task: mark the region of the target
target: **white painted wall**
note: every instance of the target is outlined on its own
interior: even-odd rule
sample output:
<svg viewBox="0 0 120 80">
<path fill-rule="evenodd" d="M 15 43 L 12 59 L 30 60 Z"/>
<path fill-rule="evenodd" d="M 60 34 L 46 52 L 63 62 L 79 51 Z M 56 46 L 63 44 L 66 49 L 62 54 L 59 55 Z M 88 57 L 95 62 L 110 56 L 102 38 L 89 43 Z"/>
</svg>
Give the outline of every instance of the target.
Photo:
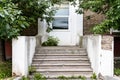
<svg viewBox="0 0 120 80">
<path fill-rule="evenodd" d="M 113 76 L 114 74 L 114 63 L 113 59 L 114 61 L 113 56 L 113 52 L 111 51 L 105 50 L 101 50 L 101 56 L 102 56 L 100 60 L 101 60 L 100 63 L 101 61 L 100 72 L 101 72 L 103 76 L 104 75 L 107 76 L 105 75 Z"/>
<path fill-rule="evenodd" d="M 26 45 L 28 45 L 27 49 L 28 47 L 29 60 L 29 67 L 32 63 L 32 60 L 35 52 L 36 44 L 36 38 L 34 37 L 27 37 L 28 39 L 28 44 Z"/>
<path fill-rule="evenodd" d="M 83 47 L 87 49 L 87 52 L 91 63 L 91 67 L 92 67 L 94 72 L 98 75 L 100 73 L 104 76 L 113 76 L 113 68 L 114 64 L 113 59 L 113 49 L 112 51 L 106 50 L 101 49 L 101 36 L 99 35 L 94 36 L 92 35 L 86 35 L 88 36 L 84 36 L 83 39 Z"/>
<path fill-rule="evenodd" d="M 35 52 L 36 41 L 35 37 L 31 37 L 19 36 L 18 39 L 13 39 L 12 42 L 12 52 L 13 50 L 12 55 L 12 74 L 16 76 L 27 76 L 28 72 L 28 66 L 31 64 L 33 56 Z"/>
</svg>

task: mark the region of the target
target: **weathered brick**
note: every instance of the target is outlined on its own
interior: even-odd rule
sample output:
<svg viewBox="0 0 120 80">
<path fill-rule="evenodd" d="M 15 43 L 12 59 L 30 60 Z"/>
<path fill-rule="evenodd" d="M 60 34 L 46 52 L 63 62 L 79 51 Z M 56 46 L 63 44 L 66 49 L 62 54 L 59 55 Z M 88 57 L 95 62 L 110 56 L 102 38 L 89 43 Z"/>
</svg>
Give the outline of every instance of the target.
<svg viewBox="0 0 120 80">
<path fill-rule="evenodd" d="M 92 34 L 91 29 L 97 24 L 101 23 L 105 18 L 105 16 L 100 14 L 97 14 L 88 10 L 89 11 L 84 11 L 84 17 L 83 15 L 84 19 L 84 23 L 83 21 L 84 29 L 84 35 L 87 34 Z M 90 16 L 90 19 L 87 19 L 88 16 Z"/>
<path fill-rule="evenodd" d="M 112 50 L 112 46 L 113 38 L 112 36 L 102 36 L 102 40 L 101 43 L 102 47 L 101 45 L 102 49 L 107 50 Z"/>
</svg>

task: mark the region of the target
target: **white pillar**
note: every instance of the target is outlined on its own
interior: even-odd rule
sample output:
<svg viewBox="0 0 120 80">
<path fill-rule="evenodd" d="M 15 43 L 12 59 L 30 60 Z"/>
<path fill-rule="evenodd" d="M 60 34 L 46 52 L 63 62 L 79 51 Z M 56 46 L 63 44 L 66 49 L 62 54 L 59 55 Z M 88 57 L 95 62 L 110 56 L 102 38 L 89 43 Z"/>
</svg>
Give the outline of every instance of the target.
<svg viewBox="0 0 120 80">
<path fill-rule="evenodd" d="M 18 39 L 13 39 L 12 42 L 12 72 L 13 76 L 27 76 L 28 72 L 28 64 L 27 49 L 27 44 L 26 37 L 25 36 L 22 36 L 18 37 Z"/>
</svg>

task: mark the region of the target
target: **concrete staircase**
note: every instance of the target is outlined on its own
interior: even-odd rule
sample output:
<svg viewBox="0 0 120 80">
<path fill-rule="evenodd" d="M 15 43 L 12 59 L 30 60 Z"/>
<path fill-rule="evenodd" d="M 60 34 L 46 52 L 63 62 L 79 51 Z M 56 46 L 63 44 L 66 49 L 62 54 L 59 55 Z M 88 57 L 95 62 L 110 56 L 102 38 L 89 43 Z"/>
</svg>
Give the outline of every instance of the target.
<svg viewBox="0 0 120 80">
<path fill-rule="evenodd" d="M 81 76 L 79 75 L 89 77 L 92 75 L 92 71 L 88 57 L 86 52 L 85 49 L 77 47 L 41 47 L 36 49 L 36 52 L 33 59 L 32 66 L 36 68 L 36 72 L 39 73 L 40 73 L 47 77 L 52 78 L 56 78 L 60 76 L 64 76 L 68 77 L 75 76 Z"/>
</svg>

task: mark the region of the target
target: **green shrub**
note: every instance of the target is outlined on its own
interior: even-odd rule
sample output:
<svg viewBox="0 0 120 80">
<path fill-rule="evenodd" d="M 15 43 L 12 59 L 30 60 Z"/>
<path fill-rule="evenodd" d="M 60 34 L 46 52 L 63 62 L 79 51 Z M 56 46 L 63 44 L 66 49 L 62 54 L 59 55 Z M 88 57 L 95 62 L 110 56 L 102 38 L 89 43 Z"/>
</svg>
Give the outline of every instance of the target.
<svg viewBox="0 0 120 80">
<path fill-rule="evenodd" d="M 23 76 L 21 80 L 31 80 L 27 77 Z"/>
<path fill-rule="evenodd" d="M 36 72 L 36 69 L 34 67 L 30 66 L 29 67 L 29 73 L 30 75 L 35 72 Z"/>
<path fill-rule="evenodd" d="M 41 74 L 37 73 L 35 74 L 34 75 L 34 79 L 32 80 L 47 80 L 46 77 Z"/>
<path fill-rule="evenodd" d="M 96 80 L 97 78 L 96 74 L 94 72 L 93 74 L 90 78 L 93 80 Z"/>
<path fill-rule="evenodd" d="M 72 76 L 68 77 L 64 76 L 60 76 L 56 79 L 63 80 L 86 80 L 86 77 L 84 76 Z"/>
<path fill-rule="evenodd" d="M 120 68 L 115 68 L 114 70 L 114 74 L 118 76 L 120 75 Z"/>
<path fill-rule="evenodd" d="M 47 41 L 43 42 L 42 45 L 43 46 L 57 46 L 59 42 L 59 39 L 57 38 L 52 37 L 54 36 L 49 36 Z"/>
<path fill-rule="evenodd" d="M 8 62 L 0 62 L 0 80 L 4 80 L 2 79 L 10 77 L 12 76 L 12 65 L 11 61 L 6 61 Z"/>
</svg>

